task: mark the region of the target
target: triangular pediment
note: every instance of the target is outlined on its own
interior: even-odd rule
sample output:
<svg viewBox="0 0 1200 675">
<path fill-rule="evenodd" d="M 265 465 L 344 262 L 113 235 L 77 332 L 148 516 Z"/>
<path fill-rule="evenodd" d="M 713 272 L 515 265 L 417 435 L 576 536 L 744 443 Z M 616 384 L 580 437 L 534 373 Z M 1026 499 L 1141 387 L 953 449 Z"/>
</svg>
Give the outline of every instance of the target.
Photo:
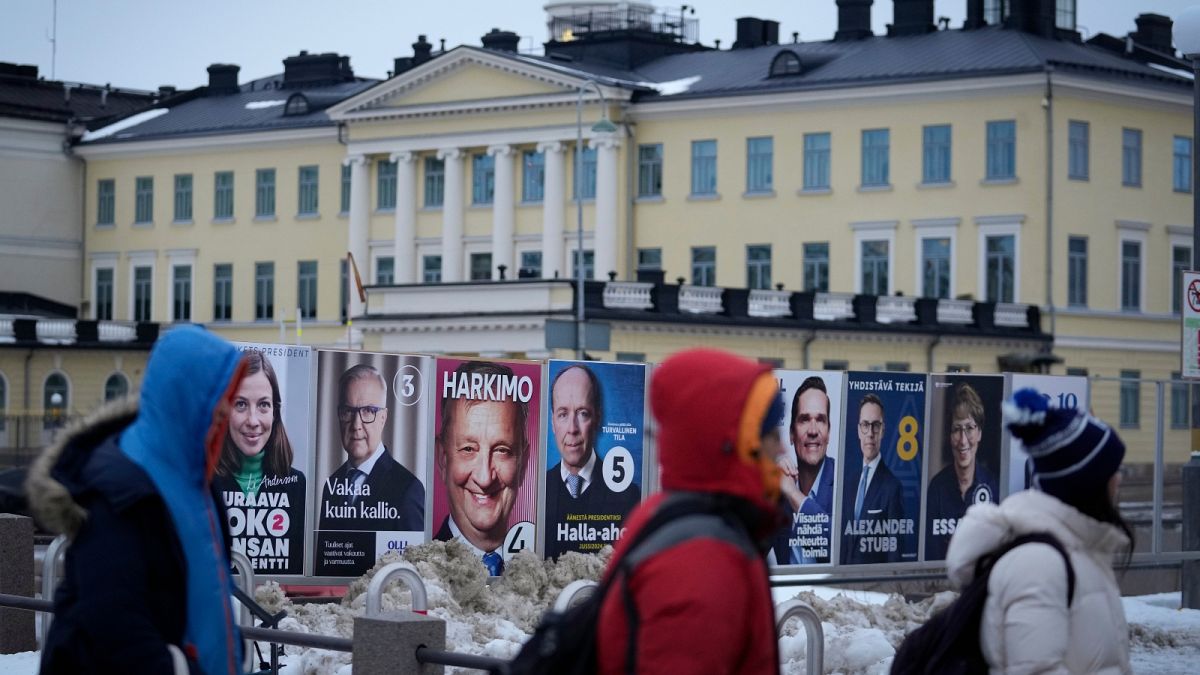
<svg viewBox="0 0 1200 675">
<path fill-rule="evenodd" d="M 580 87 L 587 79 L 586 75 L 540 63 L 535 60 L 471 47 L 459 47 L 424 64 L 390 79 L 328 109 L 330 117 L 336 120 L 362 120 L 458 111 L 465 112 L 521 104 L 573 101 Z M 627 99 L 630 92 L 618 87 L 604 86 L 608 98 Z"/>
</svg>

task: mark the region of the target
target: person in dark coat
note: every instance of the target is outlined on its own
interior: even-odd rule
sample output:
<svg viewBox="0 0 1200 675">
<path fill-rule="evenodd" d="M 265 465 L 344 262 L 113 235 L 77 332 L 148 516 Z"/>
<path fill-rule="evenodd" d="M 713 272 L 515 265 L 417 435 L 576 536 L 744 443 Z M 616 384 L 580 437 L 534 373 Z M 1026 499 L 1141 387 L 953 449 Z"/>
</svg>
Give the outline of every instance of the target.
<svg viewBox="0 0 1200 675">
<path fill-rule="evenodd" d="M 843 532 L 841 560 L 847 564 L 893 562 L 900 561 L 902 534 L 888 533 L 889 521 L 901 521 L 905 520 L 901 484 L 884 462 L 880 451 L 885 428 L 883 403 L 875 394 L 865 394 L 860 402 L 857 428 L 862 454 L 862 468 L 854 483 L 847 482 L 844 487 L 843 502 L 850 533 Z"/>
<path fill-rule="evenodd" d="M 592 370 L 582 365 L 572 365 L 557 373 L 551 387 L 551 428 L 562 459 L 546 473 L 546 536 L 545 557 L 554 558 L 566 551 L 598 552 L 600 545 L 613 541 L 590 542 L 570 539 L 569 535 L 560 536 L 560 531 L 579 526 L 601 529 L 613 524 L 620 527 L 626 515 L 640 500 L 640 487 L 634 482 L 618 493 L 610 487 L 603 474 L 603 460 L 595 445 L 604 417 L 603 393 L 600 383 Z M 603 520 L 570 520 L 569 516 L 601 516 Z"/>
<path fill-rule="evenodd" d="M 386 384 L 380 372 L 370 365 L 360 364 L 349 368 L 340 378 L 338 415 L 342 444 L 348 459 L 328 478 L 323 487 L 319 530 L 423 531 L 425 526 L 425 487 L 414 474 L 394 459 L 382 441 L 388 415 Z"/>
<path fill-rule="evenodd" d="M 957 524 L 972 504 L 998 502 L 998 480 L 979 462 L 978 449 L 984 432 L 985 412 L 982 401 L 975 389 L 965 382 L 955 388 L 948 442 L 951 461 L 932 478 L 927 491 L 925 560 L 941 560 L 945 558 L 948 546 Z"/>
<path fill-rule="evenodd" d="M 54 620 L 42 646 L 40 673 L 118 673 L 231 675 L 241 672 L 241 643 L 230 600 L 233 589 L 227 545 L 223 535 L 224 512 L 210 489 L 223 438 L 227 435 L 228 415 L 244 366 L 235 347 L 197 327 L 179 327 L 161 337 L 151 354 L 139 400 L 128 399 L 105 406 L 59 437 L 32 465 L 26 487 L 35 516 L 45 528 L 69 537 L 63 579 L 54 597 Z"/>
</svg>

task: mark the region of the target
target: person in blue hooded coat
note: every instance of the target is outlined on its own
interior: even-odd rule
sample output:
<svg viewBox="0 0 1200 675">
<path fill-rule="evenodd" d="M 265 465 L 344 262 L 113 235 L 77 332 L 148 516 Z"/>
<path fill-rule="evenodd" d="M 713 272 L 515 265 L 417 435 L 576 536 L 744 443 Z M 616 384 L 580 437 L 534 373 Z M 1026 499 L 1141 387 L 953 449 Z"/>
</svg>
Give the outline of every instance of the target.
<svg viewBox="0 0 1200 675">
<path fill-rule="evenodd" d="M 41 673 L 131 673 L 229 675 L 240 672 L 241 644 L 230 600 L 232 585 L 223 510 L 212 492 L 211 483 L 227 428 L 230 405 L 245 367 L 234 346 L 198 327 L 179 327 L 164 335 L 152 350 L 139 397 L 105 406 L 65 433 L 33 463 L 26 485 L 34 515 L 45 528 L 69 536 L 62 582 L 55 593 L 53 622 L 42 646 Z"/>
</svg>

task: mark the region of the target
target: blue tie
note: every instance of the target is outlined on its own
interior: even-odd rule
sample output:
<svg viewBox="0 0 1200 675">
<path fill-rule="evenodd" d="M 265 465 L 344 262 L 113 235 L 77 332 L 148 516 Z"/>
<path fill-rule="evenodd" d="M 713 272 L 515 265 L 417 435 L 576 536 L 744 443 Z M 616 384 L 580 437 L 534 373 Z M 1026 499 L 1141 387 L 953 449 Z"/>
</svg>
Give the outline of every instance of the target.
<svg viewBox="0 0 1200 675">
<path fill-rule="evenodd" d="M 353 507 L 359 500 L 362 487 L 367 477 L 366 473 L 357 469 L 351 469 L 352 481 L 352 494 L 348 503 Z"/>
<path fill-rule="evenodd" d="M 582 479 L 578 474 L 568 474 L 566 479 L 568 490 L 572 498 L 576 498 L 579 496 Z"/>
<path fill-rule="evenodd" d="M 496 577 L 502 575 L 504 567 L 504 561 L 500 554 L 493 551 L 485 554 L 482 558 L 483 563 L 487 569 L 490 576 Z"/>
<path fill-rule="evenodd" d="M 864 465 L 857 493 L 855 505 L 855 520 L 860 519 L 864 499 L 869 479 L 870 466 Z"/>
</svg>

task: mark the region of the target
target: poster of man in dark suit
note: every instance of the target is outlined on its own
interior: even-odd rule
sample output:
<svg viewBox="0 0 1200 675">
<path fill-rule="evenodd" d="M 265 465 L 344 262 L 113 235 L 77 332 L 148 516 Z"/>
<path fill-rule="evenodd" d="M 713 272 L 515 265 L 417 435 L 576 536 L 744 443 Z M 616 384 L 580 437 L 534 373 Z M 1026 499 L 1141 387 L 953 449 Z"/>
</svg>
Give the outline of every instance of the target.
<svg viewBox="0 0 1200 675">
<path fill-rule="evenodd" d="M 559 459 L 545 473 L 545 557 L 555 558 L 565 551 L 595 552 L 619 539 L 625 517 L 640 500 L 641 439 L 645 368 L 637 364 L 604 364 L 552 361 L 550 365 L 550 388 L 547 463 Z"/>
</svg>

